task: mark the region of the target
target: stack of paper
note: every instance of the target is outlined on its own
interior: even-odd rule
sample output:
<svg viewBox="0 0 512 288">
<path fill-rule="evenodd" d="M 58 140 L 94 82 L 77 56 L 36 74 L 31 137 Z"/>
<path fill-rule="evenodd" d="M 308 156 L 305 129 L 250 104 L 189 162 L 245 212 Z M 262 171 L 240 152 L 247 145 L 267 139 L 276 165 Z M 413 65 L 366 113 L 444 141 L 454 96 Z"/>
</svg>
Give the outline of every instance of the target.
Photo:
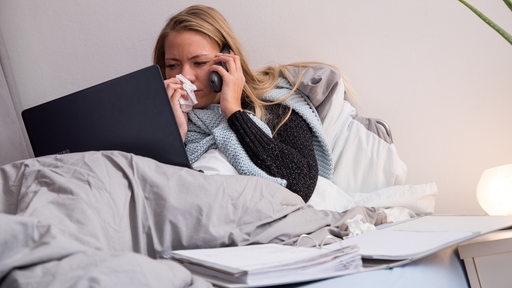
<svg viewBox="0 0 512 288">
<path fill-rule="evenodd" d="M 398 224 L 380 227 L 376 230 L 365 233 L 357 237 L 345 239 L 344 242 L 347 245 L 358 245 L 360 249 L 360 253 L 363 259 L 400 260 L 406 260 L 398 264 L 407 263 L 434 253 L 443 249 L 476 237 L 483 234 L 512 226 L 512 216 L 475 216 L 467 215 L 463 216 L 451 215 L 432 215 L 418 218 Z"/>
<path fill-rule="evenodd" d="M 324 245 L 321 249 L 270 244 L 236 247 L 174 251 L 172 257 L 181 262 L 194 273 L 202 276 L 218 286 L 233 287 L 252 287 L 278 285 L 324 279 L 354 273 L 403 265 L 480 235 L 512 226 L 512 216 L 483 216 L 431 215 L 410 220 L 405 222 L 379 226 L 377 230 L 371 231 L 335 244 Z M 365 269 L 362 258 L 365 262 Z"/>
<path fill-rule="evenodd" d="M 181 250 L 172 252 L 172 258 L 180 262 L 191 271 L 204 277 L 221 286 L 231 286 L 236 287 L 236 283 L 252 286 L 260 286 L 293 283 L 327 278 L 356 272 L 362 270 L 362 261 L 356 245 L 344 246 L 338 244 L 330 245 L 326 248 L 316 248 L 289 246 L 276 244 L 262 244 L 246 246 L 206 249 Z"/>
</svg>

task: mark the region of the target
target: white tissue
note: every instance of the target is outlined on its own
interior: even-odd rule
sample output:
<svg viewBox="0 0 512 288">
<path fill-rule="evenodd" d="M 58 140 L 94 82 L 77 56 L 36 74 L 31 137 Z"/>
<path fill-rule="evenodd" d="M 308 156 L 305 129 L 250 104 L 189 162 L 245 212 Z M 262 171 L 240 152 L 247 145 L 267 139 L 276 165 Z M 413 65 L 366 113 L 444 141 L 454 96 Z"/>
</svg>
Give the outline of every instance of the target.
<svg viewBox="0 0 512 288">
<path fill-rule="evenodd" d="M 374 225 L 364 221 L 362 215 L 358 214 L 353 218 L 346 221 L 347 227 L 348 225 L 349 235 L 346 237 L 351 237 L 360 235 L 368 231 L 375 230 L 376 228 Z"/>
<path fill-rule="evenodd" d="M 184 89 L 187 93 L 189 97 L 189 99 L 180 98 L 179 100 L 182 111 L 187 112 L 191 111 L 193 107 L 193 105 L 197 104 L 197 102 L 196 97 L 194 91 L 198 88 L 193 84 L 186 78 L 183 75 L 179 74 L 175 77 L 182 82 L 182 85 Z"/>
</svg>

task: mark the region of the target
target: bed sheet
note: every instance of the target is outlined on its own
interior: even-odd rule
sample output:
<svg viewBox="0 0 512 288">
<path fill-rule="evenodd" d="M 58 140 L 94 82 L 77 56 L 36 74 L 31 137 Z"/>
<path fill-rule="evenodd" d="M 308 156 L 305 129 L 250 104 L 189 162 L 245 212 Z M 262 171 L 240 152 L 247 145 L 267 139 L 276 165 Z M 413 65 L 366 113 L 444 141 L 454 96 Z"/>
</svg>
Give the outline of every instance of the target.
<svg viewBox="0 0 512 288">
<path fill-rule="evenodd" d="M 147 158 L 116 151 L 104 152 L 91 152 L 45 157 L 21 161 L 0 167 L 0 225 L 2 229 L 0 259 L 0 287 L 30 287 L 36 282 L 43 287 L 74 287 L 96 283 L 98 287 L 120 286 L 135 287 L 144 282 L 149 287 L 208 287 L 209 284 L 193 276 L 180 265 L 166 258 L 166 252 L 179 249 L 236 245 L 247 245 L 255 243 L 291 243 L 304 233 L 321 240 L 327 235 L 342 237 L 347 232 L 346 221 L 364 213 L 368 222 L 378 224 L 378 210 L 361 207 L 343 212 L 315 209 L 305 204 L 299 197 L 279 185 L 256 177 L 204 175 L 193 170 L 166 165 Z M 404 266 L 368 272 L 300 285 L 296 287 L 375 287 L 420 287 L 426 283 L 438 287 L 466 287 L 462 267 L 453 252 L 447 250 Z"/>
<path fill-rule="evenodd" d="M 192 277 L 186 269 L 169 259 L 169 251 L 181 249 L 208 248 L 266 243 L 292 244 L 304 233 L 319 241 L 327 235 L 342 237 L 348 234 L 346 222 L 356 215 L 364 215 L 367 222 L 377 225 L 385 220 L 384 214 L 373 208 L 361 207 L 342 212 L 319 210 L 306 205 L 300 197 L 281 186 L 258 177 L 242 176 L 211 176 L 189 169 L 167 165 L 148 158 L 117 151 L 103 151 L 50 156 L 16 162 L 0 167 L 0 226 L 2 230 L 0 237 L 0 287 L 138 287 L 147 280 L 147 287 L 209 287 L 208 283 Z"/>
</svg>

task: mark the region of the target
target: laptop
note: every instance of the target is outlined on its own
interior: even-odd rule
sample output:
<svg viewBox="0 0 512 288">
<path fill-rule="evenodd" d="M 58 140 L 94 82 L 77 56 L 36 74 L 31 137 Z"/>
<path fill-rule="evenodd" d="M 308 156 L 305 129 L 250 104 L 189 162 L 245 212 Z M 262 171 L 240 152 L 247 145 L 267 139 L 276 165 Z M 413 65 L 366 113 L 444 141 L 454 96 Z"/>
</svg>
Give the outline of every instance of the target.
<svg viewBox="0 0 512 288">
<path fill-rule="evenodd" d="M 53 100 L 27 109 L 22 111 L 22 117 L 35 157 L 49 155 L 89 151 L 110 150 L 117 150 L 152 158 L 162 163 L 189 168 L 191 167 L 167 94 L 161 73 L 158 66 L 154 65 L 142 69 Z"/>
</svg>

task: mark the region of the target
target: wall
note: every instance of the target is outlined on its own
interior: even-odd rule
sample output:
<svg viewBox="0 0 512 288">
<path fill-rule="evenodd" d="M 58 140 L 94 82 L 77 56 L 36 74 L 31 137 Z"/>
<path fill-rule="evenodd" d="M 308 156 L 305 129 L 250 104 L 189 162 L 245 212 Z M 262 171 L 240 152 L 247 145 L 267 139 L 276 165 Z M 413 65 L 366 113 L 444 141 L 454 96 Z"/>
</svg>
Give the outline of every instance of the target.
<svg viewBox="0 0 512 288">
<path fill-rule="evenodd" d="M 508 125 L 512 122 L 512 80 L 512 47 L 456 0 L 398 0 L 382 1 L 360 0 L 281 1 L 277 0 L 241 1 L 202 1 L 219 9 L 228 19 L 239 36 L 251 64 L 255 68 L 265 65 L 303 60 L 324 61 L 335 65 L 343 70 L 357 94 L 362 115 L 385 119 L 391 125 L 396 145 L 409 169 L 408 183 L 415 184 L 436 181 L 440 191 L 437 207 L 439 213 L 481 214 L 475 195 L 475 188 L 481 172 L 486 168 L 512 162 L 512 132 Z M 154 41 L 161 27 L 171 14 L 195 2 L 182 0 L 168 1 L 109 0 L 71 1 L 64 0 L 32 1 L 2 0 L 0 4 L 0 27 L 16 83 L 19 100 L 23 109 L 149 65 Z M 485 11 L 505 27 L 512 31 L 512 15 L 500 0 L 473 0 L 473 4 Z"/>
</svg>

